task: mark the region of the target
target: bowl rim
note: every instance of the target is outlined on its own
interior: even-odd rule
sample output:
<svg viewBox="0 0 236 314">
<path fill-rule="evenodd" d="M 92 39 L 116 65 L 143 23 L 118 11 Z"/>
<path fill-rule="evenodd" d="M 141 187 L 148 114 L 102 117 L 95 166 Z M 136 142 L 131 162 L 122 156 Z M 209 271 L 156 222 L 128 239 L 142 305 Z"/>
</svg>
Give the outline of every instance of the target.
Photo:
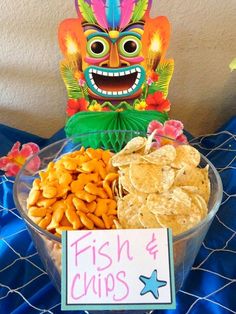
<svg viewBox="0 0 236 314">
<path fill-rule="evenodd" d="M 26 223 L 36 231 L 50 240 L 52 240 L 58 243 L 62 243 L 62 239 L 54 235 L 48 231 L 41 228 L 35 223 L 33 222 L 22 208 L 18 199 L 17 188 L 21 175 L 31 160 L 43 152 L 49 149 L 54 146 L 64 142 L 68 143 L 74 139 L 83 137 L 87 137 L 89 135 L 101 133 L 118 133 L 116 132 L 125 133 L 129 133 L 136 134 L 140 136 L 141 134 L 145 135 L 147 133 L 143 131 L 125 130 L 115 130 L 113 131 L 94 131 L 85 133 L 75 136 L 61 139 L 48 145 L 28 159 L 20 170 L 16 177 L 13 188 L 13 197 L 16 207 L 20 213 Z M 173 237 L 173 243 L 178 242 L 192 234 L 193 234 L 201 228 L 205 226 L 214 217 L 218 210 L 220 206 L 222 200 L 223 194 L 223 187 L 221 178 L 217 170 L 213 164 L 203 154 L 199 152 L 201 156 L 205 163 L 207 163 L 212 171 L 215 178 L 218 189 L 215 201 L 210 211 L 204 219 L 200 221 L 197 225 L 188 230 Z M 168 139 L 168 137 L 159 135 L 161 136 Z M 194 146 L 189 143 L 189 145 Z"/>
</svg>

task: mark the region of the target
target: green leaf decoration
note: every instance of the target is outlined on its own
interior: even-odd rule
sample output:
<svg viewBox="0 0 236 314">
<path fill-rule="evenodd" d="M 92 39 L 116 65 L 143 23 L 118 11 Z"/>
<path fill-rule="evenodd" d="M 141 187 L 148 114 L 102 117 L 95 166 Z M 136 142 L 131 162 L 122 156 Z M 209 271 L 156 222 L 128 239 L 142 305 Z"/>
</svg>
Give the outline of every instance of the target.
<svg viewBox="0 0 236 314">
<path fill-rule="evenodd" d="M 141 20 L 146 12 L 146 11 L 148 7 L 148 0 L 139 0 L 134 9 L 133 14 L 131 20 L 132 22 L 136 22 Z"/>
<path fill-rule="evenodd" d="M 67 91 L 68 95 L 68 98 L 73 99 L 77 99 L 82 98 L 84 97 L 83 92 L 77 81 L 74 77 L 74 72 L 75 70 L 72 65 L 71 65 L 65 61 L 62 61 L 60 64 L 61 75 L 66 86 Z"/>
<path fill-rule="evenodd" d="M 96 20 L 94 16 L 93 11 L 91 7 L 88 3 L 83 0 L 78 0 L 79 9 L 81 13 L 81 14 L 85 20 L 89 23 L 94 24 L 96 23 Z"/>
<path fill-rule="evenodd" d="M 114 111 L 116 107 L 112 105 L 112 103 L 108 101 L 105 101 L 101 106 L 102 108 L 107 107 L 111 110 Z"/>
<path fill-rule="evenodd" d="M 89 100 L 88 93 L 88 87 L 86 83 L 83 87 L 81 87 L 83 93 L 85 98 L 88 100 Z"/>
<path fill-rule="evenodd" d="M 234 59 L 233 60 L 230 64 L 229 66 L 232 73 L 235 69 L 236 71 L 236 58 Z"/>
<path fill-rule="evenodd" d="M 166 60 L 159 64 L 156 71 L 158 73 L 159 77 L 158 81 L 152 84 L 149 89 L 148 92 L 149 94 L 153 94 L 154 92 L 159 91 L 163 92 L 164 96 L 167 97 L 168 95 L 169 86 L 174 70 L 174 60 L 172 59 L 170 60 Z"/>
<path fill-rule="evenodd" d="M 83 146 L 96 148 L 101 147 L 105 149 L 110 149 L 117 152 L 134 136 L 135 132 L 141 132 L 145 134 L 149 123 L 154 120 L 157 120 L 162 123 L 169 119 L 167 113 L 162 113 L 155 111 L 144 111 L 126 110 L 119 112 L 114 111 L 106 112 L 80 112 L 71 117 L 67 122 L 65 128 L 66 136 L 75 138 L 83 134 L 94 133 L 90 135 L 84 136 L 82 144 Z M 126 130 L 131 132 L 121 132 Z"/>
<path fill-rule="evenodd" d="M 134 110 L 134 109 L 129 103 L 125 101 L 121 101 L 117 106 L 116 104 L 115 110 L 120 109 L 130 110 Z"/>
</svg>

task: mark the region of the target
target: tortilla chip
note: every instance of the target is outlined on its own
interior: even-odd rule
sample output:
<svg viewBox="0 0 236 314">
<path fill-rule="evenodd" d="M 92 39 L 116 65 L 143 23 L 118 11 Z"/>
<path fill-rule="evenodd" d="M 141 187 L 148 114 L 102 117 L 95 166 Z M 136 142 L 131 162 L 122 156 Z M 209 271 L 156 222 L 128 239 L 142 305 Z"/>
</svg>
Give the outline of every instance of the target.
<svg viewBox="0 0 236 314">
<path fill-rule="evenodd" d="M 189 214 L 191 210 L 192 201 L 189 195 L 180 188 L 176 187 L 163 193 L 157 194 L 149 194 L 149 195 L 147 199 L 147 206 L 152 213 L 160 215 L 180 215 Z"/>
<path fill-rule="evenodd" d="M 162 227 L 158 221 L 157 221 L 156 217 L 149 209 L 146 205 L 144 205 L 140 208 L 139 215 L 139 220 L 143 228 L 160 228 Z"/>
<path fill-rule="evenodd" d="M 132 139 L 131 139 L 127 144 L 118 154 L 118 155 L 122 155 L 131 154 L 138 151 L 144 147 L 145 147 L 147 140 L 145 137 L 136 137 Z"/>
<path fill-rule="evenodd" d="M 139 229 L 143 228 L 143 227 L 140 222 L 138 216 L 139 209 L 142 205 L 142 203 L 137 196 L 132 194 L 129 194 L 122 198 L 124 199 L 118 201 L 117 206 L 118 219 L 123 229 Z"/>
<path fill-rule="evenodd" d="M 206 202 L 207 203 L 208 203 L 210 195 L 210 181 L 208 177 L 208 169 L 207 167 L 203 169 L 199 168 L 196 168 L 192 166 L 184 166 L 186 167 L 178 171 L 173 185 L 181 187 L 184 186 L 193 186 L 197 188 L 198 190 L 198 194 L 199 194 L 203 197 Z"/>
<path fill-rule="evenodd" d="M 175 236 L 184 232 L 190 229 L 198 224 L 201 220 L 199 213 L 198 215 L 190 214 L 192 215 L 156 215 L 156 217 L 161 226 L 165 228 L 171 228 L 174 236 Z"/>
<path fill-rule="evenodd" d="M 112 165 L 115 167 L 125 166 L 130 164 L 131 163 L 139 163 L 141 159 L 141 155 L 137 153 L 133 153 L 131 154 L 118 154 L 113 156 L 112 159 Z"/>
<path fill-rule="evenodd" d="M 191 166 L 196 167 L 199 165 L 201 158 L 201 156 L 199 152 L 193 147 L 189 145 L 180 145 L 176 147 L 176 157 L 172 164 L 171 164 L 173 168 L 180 169 L 186 166 Z"/>
<path fill-rule="evenodd" d="M 207 216 L 208 210 L 207 204 L 203 197 L 201 195 L 197 194 L 192 194 L 191 196 L 193 201 L 198 208 L 199 208 L 201 215 L 201 219 L 203 219 Z"/>
<path fill-rule="evenodd" d="M 135 189 L 141 192 L 145 193 L 149 193 L 162 192 L 168 190 L 172 185 L 174 181 L 175 174 L 174 170 L 167 166 L 163 166 L 163 167 L 152 164 L 133 164 L 133 162 L 130 166 L 129 177 L 130 175 L 130 180 Z"/>
<path fill-rule="evenodd" d="M 164 166 L 165 165 L 169 165 L 175 160 L 176 156 L 176 151 L 174 146 L 170 145 L 165 145 L 158 149 L 157 149 L 149 154 L 142 157 L 142 158 L 150 163 Z"/>
</svg>

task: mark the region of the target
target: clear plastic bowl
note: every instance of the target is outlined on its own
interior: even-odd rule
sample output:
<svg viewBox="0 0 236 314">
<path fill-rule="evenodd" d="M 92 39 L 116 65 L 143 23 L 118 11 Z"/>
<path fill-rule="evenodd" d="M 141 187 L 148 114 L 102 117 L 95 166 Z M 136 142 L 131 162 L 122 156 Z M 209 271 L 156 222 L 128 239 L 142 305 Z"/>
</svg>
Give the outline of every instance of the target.
<svg viewBox="0 0 236 314">
<path fill-rule="evenodd" d="M 192 266 L 196 256 L 215 215 L 220 205 L 222 198 L 222 185 L 221 180 L 215 168 L 208 159 L 202 156 L 200 166 L 204 167 L 209 164 L 209 176 L 211 184 L 211 194 L 208 209 L 208 214 L 205 219 L 200 222 L 197 226 L 177 236 L 173 237 L 173 241 L 176 292 L 180 289 Z M 19 173 L 15 181 L 14 188 L 14 198 L 16 206 L 29 228 L 35 245 L 47 272 L 57 290 L 60 292 L 61 278 L 61 240 L 57 237 L 46 231 L 38 227 L 27 215 L 27 210 L 26 201 L 33 182 L 38 173 L 31 173 L 26 167 L 27 163 Z M 37 154 L 41 161 L 40 170 L 44 170 L 47 166 L 49 162 L 57 160 L 66 153 L 80 149 L 81 146 L 88 145 L 97 148 L 95 145 L 101 138 L 100 147 L 104 141 L 109 142 L 109 139 L 117 138 L 116 148 L 120 146 L 119 139 L 120 137 L 123 144 L 127 142 L 136 136 L 145 136 L 144 133 L 129 131 L 109 131 L 105 132 L 97 132 L 82 135 L 73 139 L 65 139 L 57 142 L 43 149 Z"/>
</svg>

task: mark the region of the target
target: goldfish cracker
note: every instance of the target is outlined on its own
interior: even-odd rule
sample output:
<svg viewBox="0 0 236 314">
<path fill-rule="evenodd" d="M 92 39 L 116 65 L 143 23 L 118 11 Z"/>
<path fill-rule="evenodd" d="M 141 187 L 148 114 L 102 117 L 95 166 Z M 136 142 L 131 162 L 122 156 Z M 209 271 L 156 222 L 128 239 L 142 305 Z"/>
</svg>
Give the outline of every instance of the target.
<svg viewBox="0 0 236 314">
<path fill-rule="evenodd" d="M 32 216 L 28 211 L 28 215 L 31 220 L 36 224 L 39 225 L 40 221 L 44 218 L 40 217 L 36 217 Z"/>
<path fill-rule="evenodd" d="M 52 214 L 53 210 L 53 208 L 52 207 L 48 207 L 47 209 L 46 207 L 46 213 Z"/>
<path fill-rule="evenodd" d="M 102 218 L 104 222 L 106 229 L 110 229 L 112 225 L 112 223 L 109 217 L 110 216 L 105 215 L 107 214 L 102 214 Z"/>
<path fill-rule="evenodd" d="M 93 222 L 95 226 L 101 229 L 104 229 L 105 227 L 105 225 L 102 219 L 101 219 L 95 215 L 91 213 L 88 213 L 87 216 L 92 222 L 93 220 Z"/>
<path fill-rule="evenodd" d="M 47 185 L 43 187 L 43 192 L 42 194 L 44 198 L 49 198 L 47 199 L 55 198 L 57 194 L 57 188 L 54 186 Z"/>
<path fill-rule="evenodd" d="M 74 197 L 72 201 L 74 206 L 77 209 L 75 210 L 80 210 L 84 212 L 85 213 L 89 212 L 89 210 L 86 205 L 84 201 L 76 197 Z"/>
<path fill-rule="evenodd" d="M 80 173 L 76 181 L 72 182 L 71 187 L 72 192 L 74 193 L 79 190 L 83 190 L 84 187 L 87 183 L 92 182 L 98 182 L 98 173 L 87 174 L 85 173 Z"/>
<path fill-rule="evenodd" d="M 99 217 L 101 217 L 105 212 L 106 214 L 108 210 L 107 201 L 106 199 L 98 199 L 97 202 L 97 206 L 95 211 L 95 215 Z"/>
<path fill-rule="evenodd" d="M 85 155 L 80 155 L 76 157 L 75 158 L 75 159 L 77 163 L 78 167 L 79 167 L 84 163 L 90 160 L 89 156 Z"/>
<path fill-rule="evenodd" d="M 71 183 L 71 187 L 72 193 L 74 193 L 79 190 L 83 190 L 85 185 L 90 182 L 97 182 L 98 180 L 98 173 L 88 174 L 82 173 L 78 176 L 77 180 Z"/>
<path fill-rule="evenodd" d="M 65 201 L 64 201 L 66 205 L 68 205 L 75 210 L 76 210 L 75 205 L 74 207 L 73 198 L 76 196 L 72 193 L 70 194 L 66 197 Z"/>
<path fill-rule="evenodd" d="M 112 156 L 110 151 L 108 150 L 104 151 L 102 153 L 102 159 L 106 165 L 107 165 L 111 157 Z"/>
<path fill-rule="evenodd" d="M 114 197 L 111 189 L 107 181 L 103 181 L 103 187 L 105 191 L 110 199 L 114 199 L 112 198 Z"/>
<path fill-rule="evenodd" d="M 46 229 L 50 223 L 52 218 L 52 215 L 51 214 L 47 214 L 45 218 L 42 219 L 38 225 L 43 229 Z"/>
<path fill-rule="evenodd" d="M 85 149 L 83 145 L 78 152 L 77 150 L 78 153 L 83 154 L 85 151 Z"/>
<path fill-rule="evenodd" d="M 55 182 L 58 180 L 54 180 L 57 178 L 57 173 L 56 169 L 51 169 L 53 170 L 47 170 L 47 175 L 48 173 L 47 178 L 47 180 L 45 181 L 50 182 Z"/>
<path fill-rule="evenodd" d="M 94 229 L 94 222 L 86 216 L 86 214 L 81 211 L 78 211 L 78 213 L 80 217 L 80 219 L 82 223 L 87 229 L 92 230 Z"/>
<path fill-rule="evenodd" d="M 85 150 L 84 146 L 83 148 L 82 146 L 81 149 L 77 151 L 75 151 L 69 154 L 69 155 L 71 158 L 75 158 L 84 154 Z"/>
<path fill-rule="evenodd" d="M 107 214 L 108 216 L 112 215 L 113 216 L 117 216 L 117 210 L 110 209 L 112 210 L 108 210 Z"/>
<path fill-rule="evenodd" d="M 98 173 L 93 173 L 89 174 L 80 174 L 79 177 L 81 180 L 85 180 L 87 184 L 88 183 L 91 182 L 97 183 L 99 181 L 99 177 Z"/>
<path fill-rule="evenodd" d="M 98 202 L 94 201 L 90 203 L 85 204 L 87 205 L 86 206 L 88 210 L 90 213 L 94 213 L 96 209 L 97 205 L 97 203 Z"/>
<path fill-rule="evenodd" d="M 86 183 L 79 179 L 77 180 L 72 182 L 71 185 L 71 189 L 72 193 L 76 193 L 78 191 L 83 190 L 84 187 Z"/>
<path fill-rule="evenodd" d="M 101 159 L 102 155 L 101 151 L 92 149 L 93 148 L 88 148 L 87 150 L 86 148 L 86 153 L 89 157 L 91 159 L 95 159 L 97 160 Z"/>
<path fill-rule="evenodd" d="M 75 171 L 77 169 L 77 165 L 76 161 L 75 161 L 71 158 L 72 159 L 68 158 L 65 158 L 65 160 L 63 160 L 63 164 L 66 170 Z"/>
<path fill-rule="evenodd" d="M 67 171 L 64 166 L 63 163 L 63 161 L 61 160 L 59 160 L 55 163 L 54 168 L 55 168 L 57 172 L 66 172 Z"/>
<path fill-rule="evenodd" d="M 78 198 L 83 200 L 89 203 L 93 201 L 97 198 L 96 195 L 94 195 L 90 194 L 85 191 L 79 191 L 75 193 L 76 197 L 78 197 Z"/>
<path fill-rule="evenodd" d="M 98 188 L 96 185 L 92 183 L 88 183 L 84 188 L 85 191 L 93 195 L 95 195 L 99 196 L 99 197 L 104 199 L 107 198 L 107 194 L 105 192 L 102 188 Z"/>
<path fill-rule="evenodd" d="M 65 212 L 66 217 L 73 227 L 74 230 L 77 230 L 82 228 L 83 226 L 80 219 L 77 215 L 75 211 L 71 208 L 68 205 L 67 208 Z"/>
<path fill-rule="evenodd" d="M 42 185 L 43 183 L 47 183 L 48 179 L 48 172 L 46 171 L 47 172 L 39 171 L 39 175 L 41 180 Z"/>
<path fill-rule="evenodd" d="M 58 201 L 52 206 L 53 208 L 52 219 L 50 225 L 47 226 L 47 230 L 51 230 L 56 228 L 59 227 L 59 224 L 63 217 L 65 210 L 66 205 L 65 205 L 63 201 Z"/>
<path fill-rule="evenodd" d="M 64 200 L 67 196 L 67 193 L 70 189 L 70 187 L 68 186 L 58 185 L 57 188 L 57 197 L 60 198 L 64 198 Z"/>
<path fill-rule="evenodd" d="M 38 217 L 45 217 L 47 212 L 46 208 L 42 207 L 37 207 L 33 206 L 35 207 L 30 207 L 29 209 L 29 213 L 31 216 Z"/>
<path fill-rule="evenodd" d="M 107 174 L 107 176 L 105 177 L 105 181 L 112 182 L 118 178 L 120 176 L 116 173 L 111 173 Z"/>
<path fill-rule="evenodd" d="M 58 201 L 52 205 L 52 207 L 53 211 L 58 210 L 56 209 L 61 208 L 64 212 L 66 208 L 66 206 L 65 201 L 61 200 Z"/>
<path fill-rule="evenodd" d="M 117 206 L 117 204 L 115 200 L 109 199 L 108 201 L 107 199 L 108 209 L 109 211 L 114 210 L 116 210 Z"/>
<path fill-rule="evenodd" d="M 35 190 L 40 190 L 41 184 L 41 182 L 39 178 L 37 178 L 33 181 L 33 185 L 32 185 Z"/>
<path fill-rule="evenodd" d="M 47 170 L 50 171 L 54 169 L 55 163 L 54 162 L 50 162 L 47 167 Z"/>
<path fill-rule="evenodd" d="M 94 160 L 90 160 L 81 164 L 81 169 L 86 172 L 89 173 L 95 171 L 96 167 L 97 169 L 98 161 Z"/>
<path fill-rule="evenodd" d="M 39 198 L 41 194 L 41 192 L 40 191 L 33 188 L 30 192 L 27 200 L 27 204 L 28 206 L 32 206 L 36 204 L 39 199 Z"/>
<path fill-rule="evenodd" d="M 112 186 L 117 179 L 118 175 L 115 169 L 111 166 L 110 159 L 112 155 L 109 151 L 105 151 L 101 149 L 86 148 L 82 147 L 80 150 L 65 155 L 59 160 L 50 163 L 45 171 L 39 171 L 39 178 L 35 179 L 33 183 L 33 187 L 28 197 L 27 204 L 29 210 L 28 214 L 30 218 L 43 228 L 59 237 L 63 230 L 77 230 L 108 229 L 112 228 L 114 216 L 117 220 L 116 202 L 113 195 Z"/>
<path fill-rule="evenodd" d="M 40 198 L 37 203 L 38 208 L 39 207 L 43 207 L 48 208 L 54 204 L 57 200 L 57 198 L 48 199 L 44 198 Z"/>
<path fill-rule="evenodd" d="M 107 174 L 107 172 L 104 166 L 104 164 L 100 159 L 97 164 L 97 170 L 102 179 L 106 179 L 105 178 Z"/>
<path fill-rule="evenodd" d="M 71 174 L 67 172 L 63 172 L 61 173 L 60 174 L 60 175 L 58 179 L 59 184 L 65 186 L 69 185 L 72 181 L 73 179 Z"/>
</svg>

